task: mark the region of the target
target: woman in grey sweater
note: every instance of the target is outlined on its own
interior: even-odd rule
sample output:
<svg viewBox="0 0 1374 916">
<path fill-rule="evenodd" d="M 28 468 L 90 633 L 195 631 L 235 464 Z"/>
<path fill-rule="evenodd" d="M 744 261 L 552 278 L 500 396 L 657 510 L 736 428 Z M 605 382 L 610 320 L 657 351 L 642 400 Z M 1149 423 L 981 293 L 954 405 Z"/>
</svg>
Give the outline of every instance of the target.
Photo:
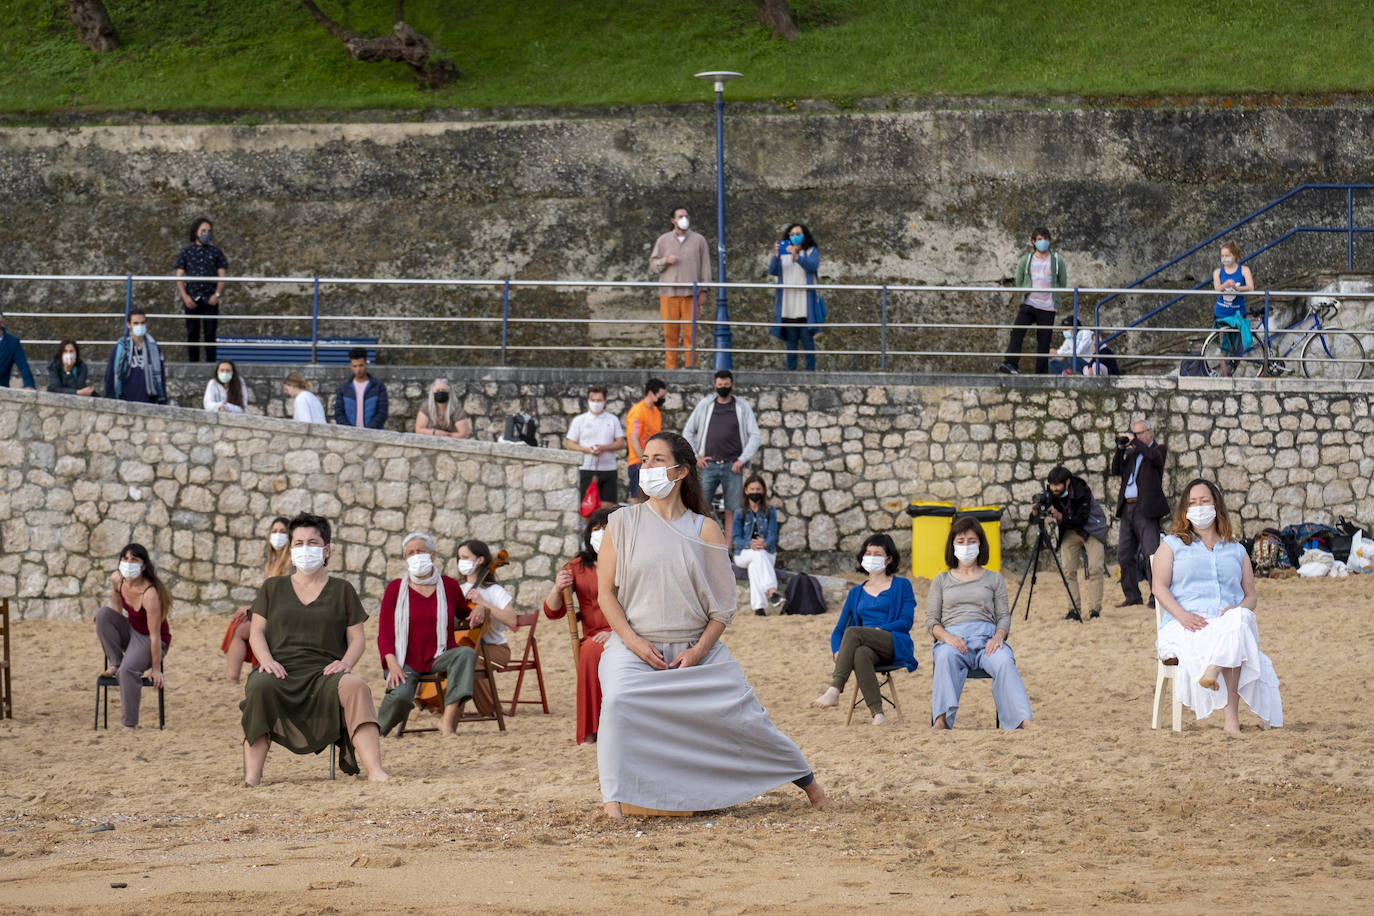
<svg viewBox="0 0 1374 916">
<path fill-rule="evenodd" d="M 970 516 L 954 520 L 946 547 L 946 560 L 950 569 L 934 577 L 928 594 L 926 627 L 933 639 L 932 727 L 939 730 L 952 729 L 962 689 L 969 672 L 984 671 L 992 677 L 992 690 L 1001 729 L 1033 728 L 1028 697 L 1010 646 L 1005 645 L 1011 621 L 1006 583 L 999 573 L 982 568 L 990 550 L 980 523 Z"/>
</svg>

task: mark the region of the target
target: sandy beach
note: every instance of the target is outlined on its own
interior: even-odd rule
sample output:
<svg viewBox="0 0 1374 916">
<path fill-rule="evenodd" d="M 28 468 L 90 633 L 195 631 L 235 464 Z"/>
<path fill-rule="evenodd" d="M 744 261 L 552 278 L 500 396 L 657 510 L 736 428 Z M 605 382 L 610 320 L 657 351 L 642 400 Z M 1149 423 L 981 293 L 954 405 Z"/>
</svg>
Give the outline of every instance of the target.
<svg viewBox="0 0 1374 916">
<path fill-rule="evenodd" d="M 174 611 L 167 668 L 167 729 L 157 730 L 155 693 L 145 690 L 143 728 L 131 735 L 119 731 L 117 691 L 111 692 L 111 730 L 90 730 L 100 649 L 89 622 L 25 621 L 14 626 L 15 718 L 0 725 L 0 912 L 611 912 L 650 911 L 830 913 L 842 909 L 956 912 L 1349 912 L 1374 910 L 1374 732 L 1363 719 L 1373 668 L 1374 577 L 1259 582 L 1261 640 L 1281 678 L 1286 727 L 1265 731 L 1242 704 L 1242 736 L 1224 735 L 1220 714 L 1198 723 L 1186 709 L 1182 733 L 1149 729 L 1155 670 L 1152 610 L 1113 609 L 1084 626 L 1063 621 L 1063 588 L 1041 576 L 1028 622 L 1018 613 L 1011 636 L 1039 730 L 997 732 L 987 683 L 969 682 L 955 732 L 929 731 L 929 648 L 918 638 L 919 671 L 897 680 L 905 717 L 880 728 L 806 706 L 829 678 L 828 635 L 835 618 L 739 617 L 724 637 L 776 723 L 800 745 L 830 795 L 831 807 L 814 812 L 790 784 L 726 812 L 610 823 L 601 814 L 595 746 L 573 743 L 573 668 L 564 623 L 544 620 L 538 630 L 551 714 L 523 704 L 504 735 L 491 723 L 464 724 L 455 739 L 428 733 L 383 742 L 389 784 L 327 778 L 327 756 L 297 757 L 274 747 L 261 788 L 241 785 L 240 686 L 226 682 L 218 646 L 226 617 Z M 358 668 L 380 701 L 383 675 L 373 649 Z M 916 581 L 920 626 L 927 582 Z M 499 684 L 507 699 L 516 678 L 505 674 Z M 528 680 L 521 699 L 538 696 Z"/>
</svg>

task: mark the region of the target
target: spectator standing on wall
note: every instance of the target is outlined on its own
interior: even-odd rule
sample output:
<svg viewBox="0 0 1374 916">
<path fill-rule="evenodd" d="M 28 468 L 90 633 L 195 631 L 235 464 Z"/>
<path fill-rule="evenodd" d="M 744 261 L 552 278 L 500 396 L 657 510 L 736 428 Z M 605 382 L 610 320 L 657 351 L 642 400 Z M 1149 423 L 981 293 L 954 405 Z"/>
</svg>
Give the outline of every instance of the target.
<svg viewBox="0 0 1374 916">
<path fill-rule="evenodd" d="M 294 372 L 287 375 L 284 381 L 285 390 L 292 401 L 292 418 L 298 421 L 323 424 L 327 422 L 324 408 L 319 398 L 313 393 L 311 383 L 299 373 Z"/>
<path fill-rule="evenodd" d="M 208 282 L 177 281 L 177 291 L 186 315 L 188 361 L 200 362 L 202 348 L 197 343 L 203 339 L 205 362 L 214 362 L 217 358 L 217 320 L 224 283 L 220 280 Z M 179 252 L 175 264 L 175 274 L 179 277 L 223 277 L 227 275 L 228 261 L 222 250 L 211 244 L 212 224 L 208 218 L 199 217 L 190 226 L 190 243 Z"/>
<path fill-rule="evenodd" d="M 641 499 L 638 479 L 644 448 L 651 437 L 661 431 L 661 406 L 666 397 L 666 384 L 662 379 L 652 378 L 647 381 L 643 398 L 630 408 L 625 421 L 628 449 L 628 468 L 629 498 L 633 501 Z"/>
<path fill-rule="evenodd" d="M 417 412 L 414 428 L 415 434 L 456 438 L 469 438 L 471 434 L 471 422 L 462 407 L 453 400 L 451 386 L 447 378 L 438 378 L 432 384 L 426 403 L 422 404 Z"/>
<path fill-rule="evenodd" d="M 19 338 L 7 332 L 4 315 L 0 312 L 0 383 L 9 388 L 13 370 L 17 367 L 23 382 L 23 387 L 32 390 L 36 388 L 30 368 Z"/>
<path fill-rule="evenodd" d="M 55 354 L 48 364 L 49 382 L 47 388 L 49 392 L 61 393 L 82 396 L 93 396 L 95 387 L 88 382 L 88 366 L 79 356 L 79 347 L 74 339 L 61 341 Z"/>
<path fill-rule="evenodd" d="M 209 411 L 245 413 L 248 396 L 248 390 L 234 363 L 228 360 L 221 360 L 216 367 L 216 373 L 207 383 L 203 401 L 204 408 Z"/>
<path fill-rule="evenodd" d="M 691 230 L 687 208 L 674 207 L 671 217 L 671 228 L 657 239 L 650 254 L 650 268 L 659 275 L 664 285 L 660 286 L 660 309 L 665 339 L 665 367 L 671 370 L 679 367 L 679 350 L 684 352 L 682 363 L 688 369 L 696 364 L 695 341 L 691 339 L 693 310 L 692 286 L 711 282 L 711 265 L 709 248 L 703 236 Z M 700 307 L 706 303 L 706 290 L 699 290 L 695 304 Z"/>
<path fill-rule="evenodd" d="M 733 375 L 728 369 L 715 372 L 715 395 L 704 398 L 693 409 L 682 435 L 691 445 L 696 455 L 703 495 L 708 506 L 714 499 L 718 487 L 722 492 L 725 505 L 723 523 L 724 530 L 733 531 L 734 509 L 742 503 L 742 471 L 758 450 L 761 440 L 759 426 L 750 405 L 733 394 Z"/>
<path fill-rule="evenodd" d="M 618 503 L 616 453 L 626 448 L 626 436 L 620 420 L 612 414 L 606 412 L 606 389 L 600 385 L 588 388 L 588 410 L 574 418 L 569 427 L 565 441 L 566 446 L 569 450 L 585 453 L 579 473 L 579 494 L 584 495 L 593 478 L 597 481 L 602 503 Z"/>
<path fill-rule="evenodd" d="M 386 385 L 369 374 L 366 348 L 356 347 L 349 351 L 351 377 L 339 384 L 334 404 L 334 418 L 336 424 L 361 428 L 384 429 L 389 411 L 389 403 Z"/>
<path fill-rule="evenodd" d="M 126 320 L 126 332 L 112 348 L 106 364 L 104 387 L 104 397 L 132 402 L 168 404 L 165 376 L 165 364 L 158 344 L 149 332 L 146 313 L 140 307 L 133 307 Z"/>
<path fill-rule="evenodd" d="M 1060 304 L 1060 292 L 1049 292 L 1050 288 L 1067 287 L 1067 273 L 1064 258 L 1056 251 L 1051 251 L 1051 237 L 1048 229 L 1039 226 L 1032 233 L 1033 251 L 1025 254 L 1020 258 L 1016 269 L 1015 284 L 1018 289 L 1030 289 L 1023 296 L 1010 337 L 1007 355 L 997 371 L 1007 374 L 1018 374 L 1022 348 L 1027 326 L 1037 326 L 1037 346 L 1036 373 L 1045 374 L 1049 372 L 1048 361 L 1055 314 Z"/>
<path fill-rule="evenodd" d="M 805 362 L 807 371 L 815 371 L 814 338 L 821 322 L 816 291 L 812 289 L 783 289 L 784 286 L 812 286 L 816 283 L 819 264 L 819 253 L 814 239 L 805 224 L 795 223 L 790 226 L 770 253 L 768 273 L 779 278 L 779 286 L 775 293 L 775 308 L 774 325 L 769 333 L 785 341 L 787 352 L 785 368 L 790 371 L 797 369 L 797 351 L 799 346 L 806 351 Z"/>
<path fill-rule="evenodd" d="M 1109 474 L 1122 478 L 1116 513 L 1120 521 L 1118 556 L 1124 600 L 1118 607 L 1142 605 L 1142 596 L 1138 584 L 1142 574 L 1149 575 L 1149 558 L 1158 551 L 1160 540 L 1159 518 L 1169 514 L 1170 506 L 1162 487 L 1162 476 L 1167 450 L 1163 443 L 1155 441 L 1152 423 L 1142 417 L 1132 421 L 1130 435 L 1119 435 Z M 1154 608 L 1155 600 L 1152 594 L 1149 605 Z M 1145 560 L 1143 570 L 1137 558 Z"/>
</svg>

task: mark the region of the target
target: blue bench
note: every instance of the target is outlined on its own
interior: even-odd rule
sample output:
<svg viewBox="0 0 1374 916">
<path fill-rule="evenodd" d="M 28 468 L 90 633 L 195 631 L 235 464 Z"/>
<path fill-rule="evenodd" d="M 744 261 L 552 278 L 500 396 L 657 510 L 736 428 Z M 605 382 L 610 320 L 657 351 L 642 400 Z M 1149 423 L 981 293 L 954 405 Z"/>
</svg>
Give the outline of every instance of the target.
<svg viewBox="0 0 1374 916">
<path fill-rule="evenodd" d="M 312 362 L 311 338 L 299 337 L 243 336 L 221 336 L 216 343 L 218 358 L 250 364 L 285 364 L 294 365 Z M 378 338 L 353 338 L 319 337 L 315 360 L 320 364 L 347 365 L 349 351 L 357 346 L 367 349 L 369 363 L 375 363 Z"/>
</svg>

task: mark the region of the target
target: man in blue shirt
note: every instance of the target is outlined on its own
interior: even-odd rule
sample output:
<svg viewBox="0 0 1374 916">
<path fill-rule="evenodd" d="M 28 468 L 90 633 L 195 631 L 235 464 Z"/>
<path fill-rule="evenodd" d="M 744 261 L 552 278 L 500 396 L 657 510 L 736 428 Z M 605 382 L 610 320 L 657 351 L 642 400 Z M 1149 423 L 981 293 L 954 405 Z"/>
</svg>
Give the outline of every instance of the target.
<svg viewBox="0 0 1374 916">
<path fill-rule="evenodd" d="M 6 331 L 4 315 L 0 312 L 0 383 L 9 388 L 13 370 L 17 367 L 25 389 L 34 390 L 36 386 L 19 338 Z"/>
<path fill-rule="evenodd" d="M 362 347 L 354 347 L 349 353 L 351 376 L 338 386 L 334 403 L 335 424 L 361 428 L 384 429 L 389 413 L 389 400 L 385 384 L 371 376 L 368 370 L 367 350 Z"/>
</svg>

